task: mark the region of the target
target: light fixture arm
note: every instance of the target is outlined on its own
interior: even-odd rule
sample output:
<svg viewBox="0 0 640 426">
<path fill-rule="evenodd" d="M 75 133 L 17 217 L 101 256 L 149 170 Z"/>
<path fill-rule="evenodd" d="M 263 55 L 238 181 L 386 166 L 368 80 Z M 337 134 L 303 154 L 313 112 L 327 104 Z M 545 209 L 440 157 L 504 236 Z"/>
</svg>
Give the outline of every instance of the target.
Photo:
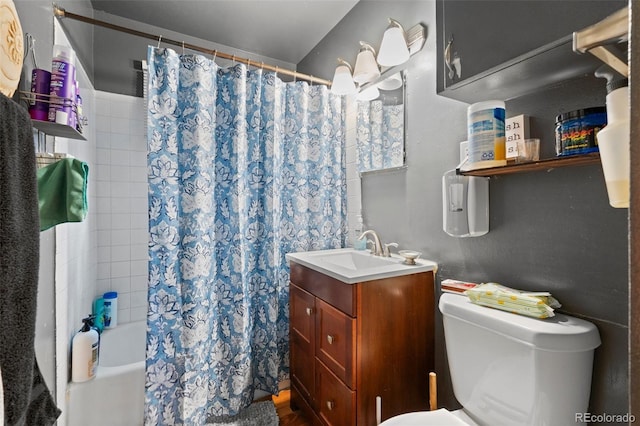
<svg viewBox="0 0 640 426">
<path fill-rule="evenodd" d="M 387 29 L 395 27 L 400 28 L 401 31 L 405 38 L 405 42 L 406 40 L 406 32 L 400 22 L 392 18 L 388 18 L 389 24 L 387 28 Z"/>
<path fill-rule="evenodd" d="M 374 57 L 377 55 L 376 51 L 374 47 L 368 43 L 363 41 L 359 41 L 360 45 L 361 46 L 359 52 L 362 52 L 367 50 L 372 52 L 372 53 Z"/>
<path fill-rule="evenodd" d="M 350 73 L 354 72 L 353 71 L 353 69 L 349 62 L 339 57 L 338 56 L 337 61 L 338 65 L 344 65 L 348 67 Z"/>
</svg>

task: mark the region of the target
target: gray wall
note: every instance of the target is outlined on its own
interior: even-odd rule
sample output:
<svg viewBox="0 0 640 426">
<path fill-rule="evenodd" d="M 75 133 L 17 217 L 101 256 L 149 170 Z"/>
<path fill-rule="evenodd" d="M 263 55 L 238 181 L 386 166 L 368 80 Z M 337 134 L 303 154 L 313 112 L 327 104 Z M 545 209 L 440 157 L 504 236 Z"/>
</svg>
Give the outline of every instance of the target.
<svg viewBox="0 0 640 426">
<path fill-rule="evenodd" d="M 143 97 L 143 88 L 141 68 L 141 61 L 147 59 L 147 50 L 149 45 L 158 45 L 157 41 L 128 34 L 95 25 L 94 30 L 95 37 L 93 46 L 95 66 L 94 74 L 95 78 L 94 85 L 97 90 L 139 97 Z M 257 61 L 261 61 L 287 69 L 296 68 L 293 64 L 273 59 L 183 34 L 129 19 L 99 11 L 94 11 L 94 18 L 103 21 L 150 34 L 161 35 L 164 40 L 171 39 L 210 49 L 219 49 L 226 53 Z M 168 47 L 180 52 L 182 48 L 162 42 L 160 47 Z M 216 63 L 225 67 L 230 62 L 220 58 L 216 58 Z"/>
<path fill-rule="evenodd" d="M 408 89 L 407 170 L 369 175 L 362 179 L 363 213 L 366 227 L 376 229 L 384 241 L 398 241 L 401 247 L 418 250 L 439 264 L 438 281 L 450 278 L 480 282 L 493 281 L 521 289 L 550 290 L 563 304 L 562 311 L 596 323 L 601 335 L 603 345 L 596 351 L 590 410 L 594 413 L 626 413 L 628 409 L 627 307 L 628 303 L 628 210 L 610 208 L 600 166 L 584 166 L 492 178 L 490 182 L 490 232 L 483 237 L 464 239 L 451 238 L 442 231 L 441 175 L 458 163 L 459 142 L 466 139 L 466 104 L 436 95 L 435 3 L 431 1 L 412 2 L 360 1 L 345 18 L 298 66 L 299 71 L 331 79 L 338 56 L 354 63 L 359 40 L 367 41 L 378 47 L 389 16 L 398 20 L 407 28 L 421 21 L 428 27 L 428 39 L 424 49 L 412 59 L 408 68 Z M 542 137 L 542 156 L 553 156 L 553 136 L 554 116 L 560 112 L 596 105 L 604 105 L 604 90 L 602 82 L 588 78 L 507 103 L 507 116 L 525 113 L 532 117 L 532 135 Z M 439 403 L 449 408 L 459 407 L 450 389 L 440 314 L 436 323 L 436 370 L 439 374 Z"/>
</svg>

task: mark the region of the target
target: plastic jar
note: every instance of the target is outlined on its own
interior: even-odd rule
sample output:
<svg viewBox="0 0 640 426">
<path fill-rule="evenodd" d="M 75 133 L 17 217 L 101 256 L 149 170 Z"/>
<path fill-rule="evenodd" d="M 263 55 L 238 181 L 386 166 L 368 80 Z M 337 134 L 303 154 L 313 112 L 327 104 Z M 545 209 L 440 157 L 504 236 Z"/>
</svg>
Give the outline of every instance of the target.
<svg viewBox="0 0 640 426">
<path fill-rule="evenodd" d="M 597 133 L 607 124 L 606 107 L 592 107 L 561 114 L 556 117 L 556 126 L 555 130 L 556 140 L 556 155 L 561 156 L 589 153 L 598 151 Z"/>
<path fill-rule="evenodd" d="M 469 170 L 506 165 L 505 136 L 505 105 L 504 101 L 492 100 L 473 104 L 468 107 L 467 117 L 468 119 L 468 160 L 463 169 Z"/>
</svg>

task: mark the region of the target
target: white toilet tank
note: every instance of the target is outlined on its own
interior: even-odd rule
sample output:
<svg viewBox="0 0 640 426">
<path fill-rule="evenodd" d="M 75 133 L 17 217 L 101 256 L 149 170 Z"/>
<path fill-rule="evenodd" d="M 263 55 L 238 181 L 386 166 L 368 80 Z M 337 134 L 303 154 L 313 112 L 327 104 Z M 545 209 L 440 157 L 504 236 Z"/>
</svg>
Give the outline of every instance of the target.
<svg viewBox="0 0 640 426">
<path fill-rule="evenodd" d="M 444 294 L 440 297 L 439 308 L 443 316 L 447 356 L 455 395 L 467 414 L 480 425 L 493 426 L 533 425 L 546 426 L 576 425 L 576 413 L 587 413 L 590 393 L 594 349 L 601 344 L 597 327 L 586 321 L 560 314 L 550 319 L 540 320 L 472 304 L 464 295 Z"/>
</svg>

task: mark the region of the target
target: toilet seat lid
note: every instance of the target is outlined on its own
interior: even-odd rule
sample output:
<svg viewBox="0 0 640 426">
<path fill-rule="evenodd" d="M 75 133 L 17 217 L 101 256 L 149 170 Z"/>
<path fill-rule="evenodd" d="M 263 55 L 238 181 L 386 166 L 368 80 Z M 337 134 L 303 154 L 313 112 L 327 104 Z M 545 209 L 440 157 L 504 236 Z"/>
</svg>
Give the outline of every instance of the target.
<svg viewBox="0 0 640 426">
<path fill-rule="evenodd" d="M 469 426 L 469 423 L 464 422 L 460 418 L 443 408 L 437 410 L 407 413 L 389 419 L 381 423 L 379 426 L 425 426 L 429 425 L 446 426 Z"/>
</svg>

